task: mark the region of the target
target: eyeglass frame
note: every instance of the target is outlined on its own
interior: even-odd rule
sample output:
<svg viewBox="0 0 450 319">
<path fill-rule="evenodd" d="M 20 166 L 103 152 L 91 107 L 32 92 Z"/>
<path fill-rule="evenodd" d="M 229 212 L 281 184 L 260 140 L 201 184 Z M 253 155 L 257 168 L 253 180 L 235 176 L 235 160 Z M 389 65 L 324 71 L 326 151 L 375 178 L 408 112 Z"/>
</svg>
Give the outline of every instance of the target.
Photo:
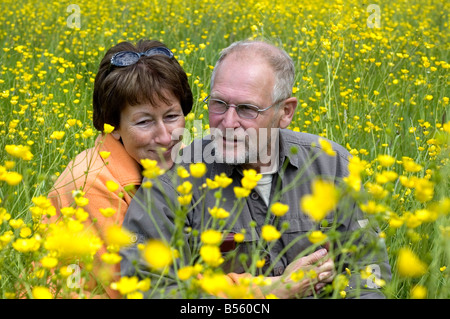
<svg viewBox="0 0 450 319">
<path fill-rule="evenodd" d="M 255 119 L 260 115 L 258 114 L 267 110 L 285 100 L 285 99 L 275 102 L 273 104 L 266 108 L 262 109 L 259 107 L 253 104 L 248 103 L 234 104 L 230 104 L 220 99 L 214 98 L 209 98 L 212 96 L 208 95 L 203 101 L 203 102 L 208 104 L 208 109 L 211 113 L 216 114 L 225 114 L 228 110 L 231 107 L 235 108 L 237 113 L 240 118 L 249 119 Z M 213 100 L 223 102 L 226 107 L 225 111 L 221 113 L 215 112 L 210 111 L 209 108 L 208 100 Z M 250 106 L 255 108 L 253 109 L 257 112 L 255 117 L 242 117 L 238 111 L 240 106 Z"/>
<path fill-rule="evenodd" d="M 111 57 L 110 64 L 110 68 L 113 66 L 120 67 L 124 67 L 132 65 L 137 63 L 142 56 L 146 56 L 149 57 L 155 55 L 162 55 L 166 56 L 172 59 L 174 55 L 172 51 L 165 47 L 154 47 L 149 49 L 144 52 L 125 51 L 121 51 L 116 53 Z M 128 64 L 119 63 L 118 60 L 116 63 L 117 56 L 120 54 L 124 54 L 127 53 L 132 54 L 137 57 L 136 61 L 132 63 Z"/>
</svg>

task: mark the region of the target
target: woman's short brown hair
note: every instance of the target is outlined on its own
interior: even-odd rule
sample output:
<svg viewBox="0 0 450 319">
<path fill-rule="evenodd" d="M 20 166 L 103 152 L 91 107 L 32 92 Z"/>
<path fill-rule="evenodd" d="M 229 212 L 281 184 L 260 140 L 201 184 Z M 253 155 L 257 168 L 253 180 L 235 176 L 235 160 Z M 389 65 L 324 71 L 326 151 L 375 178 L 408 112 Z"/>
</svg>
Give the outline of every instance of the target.
<svg viewBox="0 0 450 319">
<path fill-rule="evenodd" d="M 105 122 L 119 129 L 120 124 L 120 115 L 123 107 L 149 103 L 154 106 L 157 99 L 166 102 L 169 97 L 164 95 L 170 93 L 179 100 L 185 116 L 191 111 L 193 103 L 193 97 L 186 73 L 175 58 L 170 58 L 164 55 L 142 56 L 137 63 L 123 67 L 116 67 L 111 64 L 111 58 L 115 53 L 123 51 L 144 52 L 154 47 L 166 47 L 163 43 L 153 40 L 140 40 L 136 45 L 126 42 L 122 42 L 109 49 L 102 60 L 95 79 L 93 97 L 93 123 L 96 130 L 103 131 Z"/>
</svg>

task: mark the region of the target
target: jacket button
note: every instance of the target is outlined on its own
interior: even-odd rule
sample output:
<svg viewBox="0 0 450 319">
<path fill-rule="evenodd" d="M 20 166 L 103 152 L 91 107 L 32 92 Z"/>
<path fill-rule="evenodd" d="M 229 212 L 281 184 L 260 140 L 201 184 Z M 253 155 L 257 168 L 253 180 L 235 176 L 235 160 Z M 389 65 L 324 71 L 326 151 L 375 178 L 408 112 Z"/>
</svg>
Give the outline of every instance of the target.
<svg viewBox="0 0 450 319">
<path fill-rule="evenodd" d="M 251 199 L 256 200 L 260 199 L 259 198 L 259 196 L 257 192 L 252 192 L 250 195 Z"/>
</svg>

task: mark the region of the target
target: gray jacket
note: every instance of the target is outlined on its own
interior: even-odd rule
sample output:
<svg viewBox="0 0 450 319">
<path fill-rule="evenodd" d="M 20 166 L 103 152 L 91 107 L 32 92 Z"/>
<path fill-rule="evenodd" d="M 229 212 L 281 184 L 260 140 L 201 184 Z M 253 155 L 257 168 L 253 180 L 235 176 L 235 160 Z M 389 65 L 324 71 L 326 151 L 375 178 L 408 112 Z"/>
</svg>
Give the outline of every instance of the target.
<svg viewBox="0 0 450 319">
<path fill-rule="evenodd" d="M 346 149 L 335 143 L 331 142 L 337 156 L 332 157 L 325 154 L 321 149 L 318 142 L 318 136 L 281 129 L 279 136 L 279 169 L 272 181 L 270 202 L 278 201 L 290 206 L 289 210 L 283 217 L 275 217 L 270 211 L 258 192 L 254 190 L 242 203 L 240 214 L 236 217 L 234 186 L 241 186 L 242 173 L 238 166 L 211 161 L 211 140 L 209 136 L 196 140 L 184 149 L 180 165 L 184 165 L 187 169 L 190 163 L 204 161 L 207 165 L 207 173 L 200 179 L 189 178 L 194 185 L 191 209 L 184 216 L 174 215 L 174 207 L 178 207 L 176 186 L 181 183 L 175 168 L 160 177 L 151 189 L 139 188 L 126 214 L 123 225 L 127 229 L 136 234 L 136 243 L 142 243 L 151 238 L 164 238 L 181 249 L 181 255 L 187 261 L 198 254 L 199 235 L 191 230 L 204 230 L 211 217 L 207 209 L 216 206 L 218 200 L 215 196 L 215 190 L 210 190 L 205 194 L 204 184 L 207 178 L 212 179 L 223 172 L 234 181 L 222 191 L 222 202 L 218 205 L 232 214 L 227 223 L 221 229 L 231 233 L 238 233 L 245 229 L 245 241 L 236 245 L 233 240 L 227 241 L 221 246 L 225 262 L 221 267 L 227 272 L 246 273 L 246 265 L 239 256 L 243 254 L 252 255 L 256 246 L 266 261 L 264 267 L 254 275 L 261 273 L 267 276 L 282 275 L 287 265 L 297 258 L 311 253 L 320 248 L 312 244 L 305 235 L 311 230 L 322 230 L 334 242 L 333 251 L 337 247 L 346 247 L 346 253 L 339 253 L 335 261 L 338 272 L 345 273 L 351 270 L 350 282 L 347 288 L 347 295 L 362 298 L 384 298 L 373 278 L 382 279 L 388 282 L 392 277 L 385 246 L 377 233 L 378 226 L 371 222 L 351 200 L 342 201 L 335 211 L 326 216 L 325 222 L 317 224 L 301 211 L 299 201 L 305 195 L 311 193 L 311 180 L 315 177 L 329 178 L 339 184 L 348 173 L 349 154 Z M 139 256 L 136 245 L 121 251 L 121 274 L 125 276 L 133 275 L 159 277 L 157 273 L 151 272 Z M 290 226 L 282 232 L 282 236 L 271 247 L 254 245 L 260 240 L 261 227 L 268 223 L 274 225 L 280 230 L 284 224 Z M 169 288 L 177 283 L 173 272 L 160 280 Z M 362 279 L 359 272 L 369 265 L 374 272 L 368 279 Z"/>
</svg>

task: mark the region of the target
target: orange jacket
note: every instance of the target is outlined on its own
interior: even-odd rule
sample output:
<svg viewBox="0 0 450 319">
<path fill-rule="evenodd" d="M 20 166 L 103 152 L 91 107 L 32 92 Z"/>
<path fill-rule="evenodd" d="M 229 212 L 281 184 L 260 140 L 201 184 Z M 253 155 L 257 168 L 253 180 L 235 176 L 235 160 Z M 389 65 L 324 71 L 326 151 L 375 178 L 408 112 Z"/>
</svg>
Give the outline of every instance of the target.
<svg viewBox="0 0 450 319">
<path fill-rule="evenodd" d="M 52 220 L 60 216 L 60 208 L 73 205 L 74 201 L 71 191 L 78 190 L 85 192 L 84 197 L 89 199 L 88 205 L 82 208 L 90 214 L 85 223 L 91 225 L 97 236 L 104 240 L 104 231 L 106 227 L 114 223 L 121 226 L 134 192 L 142 182 L 141 167 L 127 152 L 121 143 L 112 137 L 111 134 L 99 136 L 95 142 L 95 146 L 80 153 L 67 166 L 56 182 L 48 197 L 56 208 L 57 214 Z M 104 217 L 98 209 L 109 207 L 116 209 L 116 213 L 111 217 Z M 116 192 L 109 191 L 105 184 L 108 181 L 113 181 L 120 186 Z M 118 264 L 110 268 L 114 273 L 114 281 L 120 277 L 120 265 Z M 109 287 L 105 287 L 109 298 L 118 298 L 120 295 Z M 102 254 L 106 252 L 106 245 L 97 252 L 96 258 L 98 262 Z M 103 151 L 110 152 L 110 156 L 105 159 L 99 154 Z M 135 185 L 134 191 L 128 189 L 130 185 Z"/>
</svg>

